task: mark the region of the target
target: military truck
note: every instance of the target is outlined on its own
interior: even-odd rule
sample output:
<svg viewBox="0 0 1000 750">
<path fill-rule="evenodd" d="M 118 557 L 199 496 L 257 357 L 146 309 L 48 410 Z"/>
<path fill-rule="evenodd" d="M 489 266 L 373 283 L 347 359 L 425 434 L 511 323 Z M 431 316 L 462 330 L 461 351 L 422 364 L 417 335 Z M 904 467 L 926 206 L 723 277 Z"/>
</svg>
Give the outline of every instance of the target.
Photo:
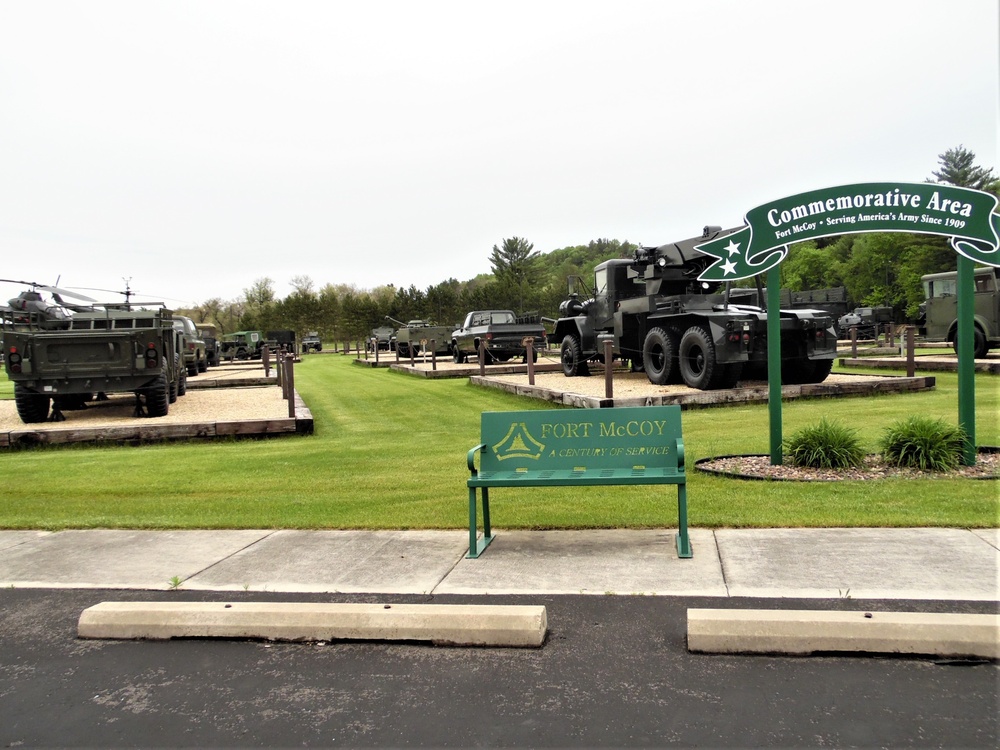
<svg viewBox="0 0 1000 750">
<path fill-rule="evenodd" d="M 928 341 L 948 342 L 957 353 L 957 271 L 925 275 L 921 277 L 925 297 L 918 320 L 918 333 Z M 1000 268 L 985 267 L 974 269 L 974 320 L 973 349 L 975 358 L 985 358 L 991 348 L 1000 348 Z"/>
<path fill-rule="evenodd" d="M 454 363 L 460 364 L 478 356 L 480 345 L 485 343 L 486 362 L 504 362 L 521 355 L 527 363 L 529 355 L 535 361 L 540 351 L 545 351 L 547 344 L 546 332 L 537 315 L 516 316 L 512 310 L 480 310 L 469 312 L 460 327 L 451 333 L 451 348 Z M 528 337 L 533 340 L 530 352 L 524 342 Z"/>
<path fill-rule="evenodd" d="M 875 307 L 858 307 L 839 318 L 837 323 L 838 333 L 843 336 L 848 336 L 851 329 L 856 327 L 858 339 L 876 339 L 882 326 L 892 322 L 893 309 L 889 306 L 877 306 Z"/>
<path fill-rule="evenodd" d="M 451 354 L 451 334 L 454 326 L 441 326 L 425 320 L 416 319 L 403 323 L 389 316 L 385 318 L 399 326 L 395 336 L 396 350 L 401 357 L 409 357 L 411 351 L 415 355 L 425 352 L 422 341 L 435 342 L 435 354 Z"/>
<path fill-rule="evenodd" d="M 683 382 L 694 389 L 709 390 L 733 387 L 743 375 L 765 378 L 767 365 L 767 311 L 759 306 L 733 303 L 719 282 L 699 282 L 698 277 L 715 259 L 695 250 L 696 245 L 738 230 L 705 227 L 702 236 L 656 247 L 639 247 L 631 259 L 611 259 L 596 266 L 593 292 L 577 277 L 570 277 L 570 297 L 560 305 L 561 316 L 555 323 L 554 338 L 561 341 L 560 355 L 565 376 L 589 375 L 589 362 L 603 361 L 603 337 L 612 340 L 612 357 L 630 362 L 634 371 L 644 370 L 650 382 L 658 385 Z M 831 314 L 821 310 L 779 309 L 782 383 L 820 383 L 829 375 L 836 353 L 836 335 Z M 574 288 L 579 282 L 589 296 L 583 301 Z"/>
<path fill-rule="evenodd" d="M 265 343 L 275 352 L 282 351 L 293 354 L 297 352 L 296 335 L 294 330 L 279 330 L 267 331 Z"/>
<path fill-rule="evenodd" d="M 318 352 L 322 350 L 322 343 L 318 331 L 310 331 L 307 335 L 303 337 L 301 345 L 302 353 L 308 353 L 312 351 Z"/>
<path fill-rule="evenodd" d="M 223 335 L 220 347 L 220 355 L 223 360 L 247 360 L 260 358 L 262 349 L 267 341 L 262 331 L 254 330 L 252 331 L 240 331 Z"/>
<path fill-rule="evenodd" d="M 368 339 L 366 341 L 366 350 L 370 351 L 374 351 L 375 349 L 389 351 L 394 343 L 395 328 L 388 326 L 383 326 L 371 329 Z"/>
<path fill-rule="evenodd" d="M 208 367 L 218 366 L 220 361 L 217 327 L 212 324 L 201 323 L 196 325 L 199 334 L 205 343 L 205 359 Z"/>
<path fill-rule="evenodd" d="M 200 372 L 205 372 L 207 368 L 206 343 L 200 334 L 192 319 L 182 315 L 173 315 L 173 325 L 181 334 L 180 349 L 186 371 L 188 376 L 195 376 Z"/>
<path fill-rule="evenodd" d="M 166 309 L 130 309 L 128 305 L 75 307 L 71 311 L 58 306 L 19 306 L 13 304 L 1 313 L 4 366 L 8 379 L 14 383 L 15 404 L 20 419 L 27 424 L 48 420 L 51 404 L 53 421 L 63 419 L 62 410 L 80 408 L 95 397 L 110 393 L 132 392 L 136 395 L 136 415 L 155 417 L 167 415 L 170 404 L 183 389 L 185 375 L 177 348 L 178 335 L 171 311 Z"/>
</svg>

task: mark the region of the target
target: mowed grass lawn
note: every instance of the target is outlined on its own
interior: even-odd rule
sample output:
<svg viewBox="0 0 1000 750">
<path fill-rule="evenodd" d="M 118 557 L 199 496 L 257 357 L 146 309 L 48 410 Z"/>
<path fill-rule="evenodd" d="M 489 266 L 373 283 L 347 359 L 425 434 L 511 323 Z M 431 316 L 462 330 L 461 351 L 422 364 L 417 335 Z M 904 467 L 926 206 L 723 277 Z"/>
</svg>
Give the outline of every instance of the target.
<svg viewBox="0 0 1000 750">
<path fill-rule="evenodd" d="M 275 528 L 410 529 L 467 527 L 466 452 L 477 443 L 481 411 L 552 408 L 548 403 L 469 385 L 466 380 L 426 380 L 352 365 L 349 357 L 311 354 L 296 369 L 296 386 L 313 412 L 316 434 L 263 440 L 203 441 L 135 446 L 67 446 L 0 452 L 0 471 L 5 489 L 0 498 L 0 529 L 115 528 Z M 938 478 L 814 483 L 751 481 L 716 477 L 689 469 L 690 522 L 693 527 L 912 526 L 995 527 L 1000 509 L 997 480 Z M 622 528 L 667 527 L 676 524 L 676 488 L 608 488 L 494 490 L 493 521 L 498 528 Z M 957 421 L 957 380 L 953 374 L 936 374 L 938 388 L 927 393 L 786 402 L 783 408 L 784 436 L 827 416 L 855 429 L 872 453 L 884 427 L 913 413 Z M 769 452 L 768 409 L 762 405 L 684 411 L 682 421 L 689 468 L 699 457 Z M 999 445 L 1000 377 L 976 375 L 977 444 Z M 11 397 L 10 384 L 0 380 L 0 397 Z"/>
</svg>

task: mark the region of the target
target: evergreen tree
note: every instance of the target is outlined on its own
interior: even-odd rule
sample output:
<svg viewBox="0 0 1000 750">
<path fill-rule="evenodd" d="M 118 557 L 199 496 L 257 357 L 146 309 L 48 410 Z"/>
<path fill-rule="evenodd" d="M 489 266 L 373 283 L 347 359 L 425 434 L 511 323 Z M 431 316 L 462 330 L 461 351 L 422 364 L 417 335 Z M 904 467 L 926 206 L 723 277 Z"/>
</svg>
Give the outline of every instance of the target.
<svg viewBox="0 0 1000 750">
<path fill-rule="evenodd" d="M 941 167 L 939 171 L 931 172 L 935 179 L 928 181 L 975 189 L 1000 195 L 1000 179 L 994 173 L 993 169 L 981 167 L 975 164 L 975 154 L 961 146 L 950 149 L 938 156 Z"/>
</svg>

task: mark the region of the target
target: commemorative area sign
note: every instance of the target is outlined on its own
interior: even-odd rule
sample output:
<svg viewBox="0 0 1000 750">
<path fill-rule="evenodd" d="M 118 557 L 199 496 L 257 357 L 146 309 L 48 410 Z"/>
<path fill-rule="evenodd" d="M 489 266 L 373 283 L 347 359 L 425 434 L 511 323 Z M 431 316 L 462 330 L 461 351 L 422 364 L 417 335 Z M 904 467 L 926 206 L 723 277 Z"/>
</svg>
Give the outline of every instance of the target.
<svg viewBox="0 0 1000 750">
<path fill-rule="evenodd" d="M 958 254 L 958 324 L 959 422 L 969 439 L 963 459 L 971 466 L 975 459 L 974 365 L 972 347 L 973 330 L 974 264 L 1000 267 L 1000 219 L 997 196 L 981 191 L 937 183 L 880 182 L 842 185 L 789 196 L 756 207 L 745 214 L 745 226 L 732 234 L 697 245 L 696 249 L 716 259 L 699 276 L 700 281 L 736 281 L 767 273 L 768 307 L 777 310 L 780 281 L 777 270 L 792 243 L 845 234 L 875 232 L 906 232 L 950 237 L 950 245 Z M 778 316 L 768 316 L 768 358 L 772 464 L 781 463 L 781 439 L 780 326 Z"/>
</svg>

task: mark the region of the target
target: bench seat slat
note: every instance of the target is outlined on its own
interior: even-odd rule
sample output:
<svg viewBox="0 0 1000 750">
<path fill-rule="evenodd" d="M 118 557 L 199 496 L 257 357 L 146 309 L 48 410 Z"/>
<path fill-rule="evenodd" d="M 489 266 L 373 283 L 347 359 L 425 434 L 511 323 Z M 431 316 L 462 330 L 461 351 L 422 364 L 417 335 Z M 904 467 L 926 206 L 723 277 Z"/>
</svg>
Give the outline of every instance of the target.
<svg viewBox="0 0 1000 750">
<path fill-rule="evenodd" d="M 641 470 L 625 469 L 612 469 L 590 470 L 582 472 L 567 470 L 551 470 L 520 472 L 482 472 L 468 480 L 468 487 L 494 487 L 539 486 L 551 485 L 560 486 L 612 485 L 680 483 L 685 481 L 685 473 L 658 467 L 650 467 Z"/>
</svg>

